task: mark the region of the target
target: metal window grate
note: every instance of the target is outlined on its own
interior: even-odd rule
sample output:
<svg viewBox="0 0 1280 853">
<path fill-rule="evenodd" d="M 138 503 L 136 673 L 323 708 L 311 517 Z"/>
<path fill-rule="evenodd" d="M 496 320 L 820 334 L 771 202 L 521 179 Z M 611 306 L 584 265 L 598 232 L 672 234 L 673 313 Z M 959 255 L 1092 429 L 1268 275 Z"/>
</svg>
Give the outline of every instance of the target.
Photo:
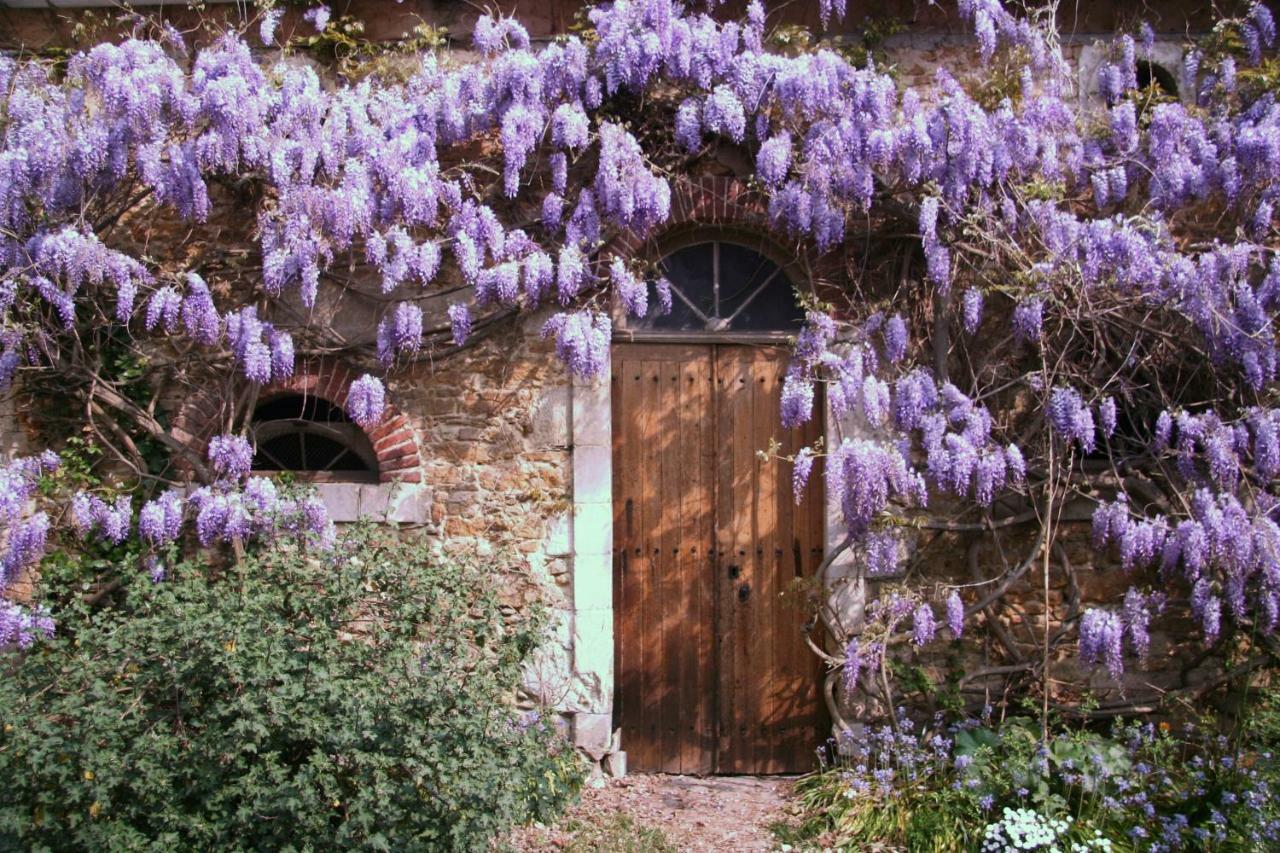
<svg viewBox="0 0 1280 853">
<path fill-rule="evenodd" d="M 252 420 L 251 433 L 256 447 L 252 468 L 257 471 L 289 471 L 307 475 L 311 478 L 374 481 L 378 478 L 376 456 L 368 437 L 345 414 L 340 407 L 320 398 L 289 395 L 271 400 L 257 407 Z"/>
</svg>

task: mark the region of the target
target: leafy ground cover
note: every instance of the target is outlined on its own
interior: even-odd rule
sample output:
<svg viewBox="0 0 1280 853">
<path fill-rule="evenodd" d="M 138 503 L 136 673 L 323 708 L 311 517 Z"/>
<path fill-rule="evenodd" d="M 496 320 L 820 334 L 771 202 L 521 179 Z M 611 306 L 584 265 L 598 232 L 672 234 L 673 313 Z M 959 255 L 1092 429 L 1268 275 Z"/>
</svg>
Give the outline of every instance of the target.
<svg viewBox="0 0 1280 853">
<path fill-rule="evenodd" d="M 796 784 L 797 820 L 774 827 L 780 841 L 798 849 L 828 848 L 858 850 L 880 845 L 917 851 L 1007 850 L 1114 851 L 1185 850 L 1265 850 L 1280 844 L 1280 810 L 1274 794 L 1279 782 L 1275 696 L 1266 696 L 1238 728 L 1227 732 L 1210 720 L 1189 724 L 1116 722 L 1110 729 L 1059 727 L 1046 738 L 1039 721 L 1028 718 L 977 720 L 920 728 L 907 719 L 829 744 L 825 768 Z"/>
</svg>

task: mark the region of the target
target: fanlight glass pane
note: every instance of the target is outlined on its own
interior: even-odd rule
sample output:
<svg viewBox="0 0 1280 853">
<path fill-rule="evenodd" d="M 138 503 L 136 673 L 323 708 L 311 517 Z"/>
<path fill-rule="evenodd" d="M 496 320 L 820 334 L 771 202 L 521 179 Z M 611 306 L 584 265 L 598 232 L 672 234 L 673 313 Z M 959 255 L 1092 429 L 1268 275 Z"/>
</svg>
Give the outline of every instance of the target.
<svg viewBox="0 0 1280 853">
<path fill-rule="evenodd" d="M 348 423 L 349 419 L 341 407 L 335 405 L 327 400 L 313 396 L 293 395 L 285 395 L 259 405 L 255 410 L 253 418 L 254 423 L 278 420 L 299 420 L 329 423 Z"/>
<path fill-rule="evenodd" d="M 720 288 L 720 315 L 729 319 L 730 329 L 759 331 L 768 330 L 788 330 L 800 327 L 803 313 L 796 301 L 792 283 L 778 265 L 749 249 L 730 243 L 720 243 L 719 248 Z"/>
<path fill-rule="evenodd" d="M 628 319 L 631 328 L 673 331 L 789 331 L 801 326 L 803 312 L 796 301 L 792 284 L 779 265 L 750 248 L 733 243 L 714 241 L 681 248 L 664 258 L 659 267 L 672 285 L 672 311 L 665 315 L 656 315 L 656 300 L 651 299 L 649 317 Z"/>
<path fill-rule="evenodd" d="M 678 250 L 663 260 L 661 266 L 666 276 L 673 286 L 672 307 L 670 314 L 654 318 L 653 328 L 676 329 L 704 329 L 709 318 L 714 315 L 713 283 L 714 267 L 714 252 L 711 244 L 703 244 Z M 658 309 L 656 304 L 651 307 L 651 314 Z"/>
</svg>

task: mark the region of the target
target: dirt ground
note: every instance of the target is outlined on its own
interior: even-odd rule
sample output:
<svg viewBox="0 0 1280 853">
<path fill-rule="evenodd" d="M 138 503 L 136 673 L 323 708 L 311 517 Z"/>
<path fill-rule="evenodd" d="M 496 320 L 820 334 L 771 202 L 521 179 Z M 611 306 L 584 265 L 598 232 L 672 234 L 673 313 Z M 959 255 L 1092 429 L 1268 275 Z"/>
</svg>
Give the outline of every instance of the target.
<svg viewBox="0 0 1280 853">
<path fill-rule="evenodd" d="M 509 849 L 520 851 L 590 850 L 768 851 L 776 848 L 768 825 L 782 819 L 792 780 L 778 777 L 709 777 L 633 774 L 621 779 L 607 779 L 603 787 L 584 789 L 581 801 L 552 827 L 533 826 L 521 829 L 508 839 Z"/>
</svg>

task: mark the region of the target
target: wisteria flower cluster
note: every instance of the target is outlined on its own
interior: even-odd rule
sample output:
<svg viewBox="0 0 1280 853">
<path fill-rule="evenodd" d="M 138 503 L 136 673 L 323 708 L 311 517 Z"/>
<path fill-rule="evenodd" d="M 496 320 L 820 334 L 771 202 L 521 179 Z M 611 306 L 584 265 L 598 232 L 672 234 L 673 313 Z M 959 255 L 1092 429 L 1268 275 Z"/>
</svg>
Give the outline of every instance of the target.
<svg viewBox="0 0 1280 853">
<path fill-rule="evenodd" d="M 993 438 L 991 413 L 950 382 L 939 382 L 927 368 L 900 369 L 896 380 L 890 372 L 895 363 L 903 361 L 910 342 L 903 317 L 874 315 L 851 338 L 838 341 L 834 322 L 824 315 L 812 314 L 797 339 L 795 357 L 784 382 L 781 398 L 783 424 L 795 426 L 812 418 L 816 385 L 823 384 L 834 416 L 860 420 L 866 427 L 860 438 L 846 438 L 823 454 L 827 494 L 840 495 L 844 520 L 867 559 L 871 574 L 892 573 L 902 546 L 893 528 L 876 524 L 900 508 L 928 505 L 930 489 L 989 505 L 1000 491 L 1024 482 L 1027 464 L 1016 445 L 999 446 Z M 799 490 L 807 483 L 815 455 L 803 452 L 794 461 L 793 485 Z"/>
<path fill-rule="evenodd" d="M 243 436 L 221 435 L 211 438 L 206 456 L 218 479 L 210 485 L 183 492 L 172 489 L 143 504 L 137 515 L 137 534 L 154 551 L 179 540 L 187 523 L 192 521 L 197 541 L 202 546 L 272 540 L 285 534 L 324 550 L 332 545 L 336 530 L 322 501 L 314 495 L 285 496 L 270 478 L 249 477 L 254 449 Z M 131 534 L 134 516 L 129 496 L 121 495 L 110 504 L 95 494 L 80 492 L 72 499 L 72 522 L 81 537 L 95 536 L 108 544 L 119 545 Z M 163 577 L 162 567 L 152 576 Z"/>
<path fill-rule="evenodd" d="M 863 628 L 847 641 L 840 664 L 845 688 L 851 690 L 857 688 L 864 677 L 876 678 L 900 630 L 918 648 L 933 642 L 939 629 L 933 605 L 914 594 L 905 591 L 893 590 L 868 603 Z M 944 602 L 946 626 L 954 640 L 962 636 L 966 616 L 963 600 L 957 590 L 950 590 Z M 897 539 L 887 539 L 893 543 L 896 548 Z"/>
<path fill-rule="evenodd" d="M 4 592 L 25 570 L 35 565 L 44 556 L 51 520 L 44 511 L 34 511 L 33 502 L 41 477 L 56 470 L 62 461 L 50 450 L 37 456 L 14 458 L 0 465 L 0 593 Z M 6 645 L 16 643 L 26 648 L 38 638 L 53 635 L 54 622 L 43 608 L 31 609 L 0 598 L 0 644 Z"/>
</svg>

